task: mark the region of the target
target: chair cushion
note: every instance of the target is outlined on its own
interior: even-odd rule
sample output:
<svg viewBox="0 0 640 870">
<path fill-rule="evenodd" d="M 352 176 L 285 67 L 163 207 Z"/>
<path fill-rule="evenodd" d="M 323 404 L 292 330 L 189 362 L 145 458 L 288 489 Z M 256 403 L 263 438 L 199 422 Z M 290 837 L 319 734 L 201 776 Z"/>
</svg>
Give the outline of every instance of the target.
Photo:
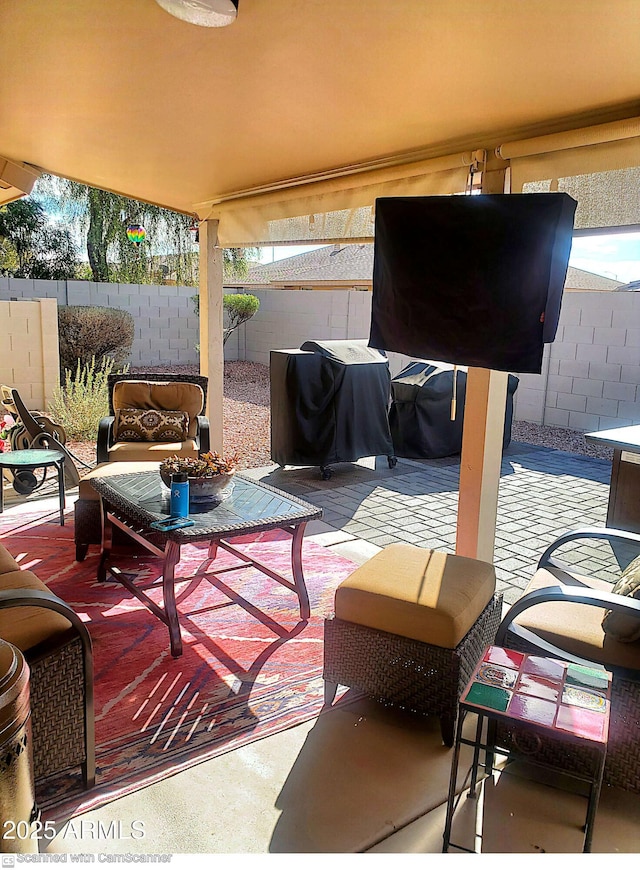
<svg viewBox="0 0 640 870">
<path fill-rule="evenodd" d="M 131 408 L 142 409 L 169 410 L 183 410 L 189 415 L 189 427 L 188 434 L 190 438 L 195 438 L 197 433 L 197 422 L 196 417 L 202 413 L 204 405 L 204 394 L 202 389 L 199 385 L 185 382 L 155 382 L 135 380 L 116 381 L 113 389 L 112 400 L 114 413 L 118 410 Z"/>
<path fill-rule="evenodd" d="M 79 487 L 79 500 L 88 501 L 99 501 L 100 497 L 91 484 L 91 480 L 97 477 L 108 477 L 114 475 L 133 473 L 138 473 L 142 471 L 159 470 L 159 460 L 156 462 L 151 461 L 135 462 L 113 462 L 101 463 L 91 470 L 80 480 Z"/>
<path fill-rule="evenodd" d="M 118 442 L 111 446 L 108 452 L 109 462 L 136 462 L 155 461 L 159 462 L 174 455 L 198 458 L 198 448 L 195 440 L 189 438 L 182 442 L 153 443 L 149 442 Z"/>
<path fill-rule="evenodd" d="M 15 560 L 2 544 L 0 544 L 0 575 L 18 570 L 20 570 L 18 563 Z"/>
<path fill-rule="evenodd" d="M 491 564 L 477 560 L 422 548 L 407 544 L 391 544 L 355 570 L 338 588 L 335 595 L 335 616 L 344 620 L 449 649 L 455 648 L 471 628 L 495 593 L 495 570 Z"/>
<path fill-rule="evenodd" d="M 128 409 L 119 409 L 115 411 L 114 430 L 114 441 L 139 442 L 182 442 L 186 440 L 189 422 L 189 415 L 184 411 L 175 411 Z"/>
<path fill-rule="evenodd" d="M 20 606 L 0 608 L 0 638 L 13 644 L 25 654 L 34 648 L 42 645 L 46 647 L 64 643 L 75 630 L 69 621 L 62 615 L 38 606 Z M 26 589 L 44 591 L 49 591 L 44 583 L 31 571 L 17 570 L 0 575 L 0 590 L 4 591 Z"/>
<path fill-rule="evenodd" d="M 607 635 L 623 643 L 631 643 L 640 639 L 640 619 L 617 612 L 607 610 L 602 623 L 602 628 Z M 620 577 L 611 590 L 613 593 L 637 599 L 640 598 L 640 555 L 625 568 Z"/>
<path fill-rule="evenodd" d="M 606 609 L 584 604 L 549 602 L 529 608 L 516 618 L 516 624 L 529 629 L 555 646 L 586 659 L 606 665 L 640 669 L 640 643 L 622 643 L 603 632 L 602 623 Z M 592 577 L 572 576 L 563 571 L 550 568 L 536 571 L 524 594 L 547 586 L 567 585 L 584 586 L 603 591 L 611 591 L 611 585 Z"/>
</svg>

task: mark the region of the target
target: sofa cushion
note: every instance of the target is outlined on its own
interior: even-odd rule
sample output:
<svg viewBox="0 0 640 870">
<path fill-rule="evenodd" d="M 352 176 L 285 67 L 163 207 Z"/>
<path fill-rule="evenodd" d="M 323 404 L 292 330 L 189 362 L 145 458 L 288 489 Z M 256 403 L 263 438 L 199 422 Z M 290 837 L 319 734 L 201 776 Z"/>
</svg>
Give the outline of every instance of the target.
<svg viewBox="0 0 640 870">
<path fill-rule="evenodd" d="M 132 409 L 119 409 L 115 412 L 114 429 L 114 441 L 139 442 L 182 442 L 186 440 L 189 422 L 189 415 L 184 411 L 175 411 Z"/>
<path fill-rule="evenodd" d="M 112 400 L 114 413 L 118 410 L 130 408 L 141 409 L 172 410 L 183 410 L 189 415 L 189 427 L 188 434 L 190 438 L 195 438 L 197 433 L 197 416 L 203 412 L 204 402 L 204 394 L 202 389 L 199 385 L 185 382 L 156 382 L 133 380 L 116 381 L 113 389 Z"/>
<path fill-rule="evenodd" d="M 0 545 L 0 575 L 10 572 L 20 570 L 19 565 L 6 549 L 6 548 Z"/>
<path fill-rule="evenodd" d="M 25 654 L 37 647 L 46 648 L 66 642 L 75 632 L 69 620 L 54 611 L 36 606 L 18 606 L 0 608 L 0 638 L 13 644 Z M 49 591 L 45 584 L 29 570 L 16 570 L 0 575 L 0 591 L 17 591 L 21 589 L 45 591 Z"/>
<path fill-rule="evenodd" d="M 138 473 L 144 471 L 159 470 L 159 460 L 156 462 L 152 461 L 132 462 L 111 462 L 101 463 L 91 470 L 80 480 L 79 487 L 79 500 L 86 501 L 99 501 L 99 495 L 91 484 L 91 480 L 97 477 L 106 477 L 114 475 L 133 473 Z"/>
<path fill-rule="evenodd" d="M 175 455 L 198 458 L 198 448 L 195 439 L 189 438 L 182 442 L 153 443 L 147 442 L 118 442 L 110 447 L 108 452 L 109 462 L 129 462 L 160 461 Z"/>
<path fill-rule="evenodd" d="M 392 544 L 378 553 L 357 569 L 337 588 L 335 596 L 335 616 L 340 619 L 453 650 L 469 631 L 495 593 L 495 570 L 489 563 L 405 544 Z"/>
<path fill-rule="evenodd" d="M 602 628 L 607 635 L 623 643 L 630 643 L 640 640 L 640 619 L 618 612 L 607 610 L 602 623 Z M 620 578 L 614 585 L 611 591 L 616 594 L 637 599 L 640 599 L 640 555 L 623 570 Z"/>
<path fill-rule="evenodd" d="M 549 602 L 529 608 L 516 618 L 515 623 L 528 629 L 559 648 L 582 658 L 606 665 L 640 669 L 640 643 L 621 643 L 603 631 L 602 624 L 606 608 L 568 602 Z M 524 594 L 544 587 L 562 585 L 585 586 L 598 590 L 611 592 L 611 584 L 589 577 L 573 576 L 554 568 L 537 570 Z"/>
</svg>

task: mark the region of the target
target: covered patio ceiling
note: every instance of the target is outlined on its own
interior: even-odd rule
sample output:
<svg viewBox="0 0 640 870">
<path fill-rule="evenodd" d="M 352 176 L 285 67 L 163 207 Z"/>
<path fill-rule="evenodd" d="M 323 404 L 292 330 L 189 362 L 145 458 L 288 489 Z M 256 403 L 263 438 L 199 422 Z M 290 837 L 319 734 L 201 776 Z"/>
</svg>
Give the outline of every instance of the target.
<svg viewBox="0 0 640 870">
<path fill-rule="evenodd" d="M 640 106 L 640 6 L 636 0 L 531 0 L 525 2 L 453 0 L 241 0 L 237 22 L 226 28 L 200 28 L 171 17 L 153 0 L 24 0 L 0 3 L 0 156 L 14 162 L 206 218 L 202 204 L 243 191 L 417 150 L 429 157 L 496 145 L 509 138 L 552 132 L 638 115 Z"/>
</svg>

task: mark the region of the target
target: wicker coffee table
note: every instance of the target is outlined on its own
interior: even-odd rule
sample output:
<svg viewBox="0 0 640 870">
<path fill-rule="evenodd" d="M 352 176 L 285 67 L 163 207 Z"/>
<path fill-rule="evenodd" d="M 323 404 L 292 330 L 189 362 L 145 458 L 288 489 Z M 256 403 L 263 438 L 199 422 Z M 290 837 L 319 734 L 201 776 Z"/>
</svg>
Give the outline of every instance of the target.
<svg viewBox="0 0 640 870">
<path fill-rule="evenodd" d="M 144 603 L 153 614 L 168 626 L 172 656 L 177 657 L 182 654 L 182 642 L 175 596 L 175 567 L 179 563 L 182 545 L 205 541 L 209 543 L 208 560 L 214 560 L 219 546 L 244 562 L 224 571 L 235 570 L 248 564 L 295 592 L 298 598 L 301 619 L 308 619 L 310 615 L 309 600 L 302 569 L 302 543 L 306 522 L 322 517 L 321 508 L 236 473 L 231 495 L 214 507 L 198 505 L 192 508 L 189 518 L 195 522 L 193 526 L 169 532 L 159 532 L 150 528 L 151 523 L 169 516 L 169 496 L 157 470 L 92 479 L 91 484 L 101 496 L 103 517 L 103 538 L 98 580 L 104 581 L 108 573 Z M 113 527 L 121 529 L 126 535 L 163 560 L 163 606 L 158 605 L 126 574 L 110 564 Z M 257 560 L 252 559 L 229 543 L 235 536 L 281 528 L 292 535 L 292 582 Z"/>
</svg>

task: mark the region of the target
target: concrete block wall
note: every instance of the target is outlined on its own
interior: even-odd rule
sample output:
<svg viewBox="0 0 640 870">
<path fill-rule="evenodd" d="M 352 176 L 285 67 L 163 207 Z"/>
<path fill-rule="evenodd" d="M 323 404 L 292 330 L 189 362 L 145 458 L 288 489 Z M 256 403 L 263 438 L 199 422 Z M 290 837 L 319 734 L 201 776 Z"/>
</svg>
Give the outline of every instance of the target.
<svg viewBox="0 0 640 870">
<path fill-rule="evenodd" d="M 640 423 L 640 293 L 582 292 L 565 292 L 556 341 L 545 348 L 542 375 L 521 374 L 514 402 L 514 419 L 586 431 Z M 0 278 L 0 299 L 39 297 L 56 298 L 60 304 L 95 304 L 122 308 L 132 313 L 137 327 L 131 362 L 135 365 L 198 363 L 195 346 L 199 341 L 199 324 L 190 298 L 198 291 L 188 287 L 104 284 Z M 323 291 L 253 290 L 261 304 L 257 314 L 232 334 L 225 347 L 225 359 L 244 359 L 268 365 L 271 349 L 298 348 L 305 340 L 368 338 L 371 309 L 371 293 L 338 289 Z M 389 353 L 391 373 L 395 374 L 407 364 L 410 357 Z"/>
<path fill-rule="evenodd" d="M 199 320 L 195 313 L 191 298 L 197 291 L 193 288 L 181 286 L 158 285 L 102 284 L 83 281 L 53 281 L 7 278 L 0 278 L 0 300 L 21 299 L 39 297 L 56 299 L 59 305 L 92 305 L 119 308 L 130 312 L 134 318 L 135 330 L 131 359 L 131 365 L 188 364 L 198 364 L 198 355 L 194 347 L 199 343 Z"/>
<path fill-rule="evenodd" d="M 514 414 L 516 419 L 583 431 L 617 427 L 640 423 L 640 293 L 577 292 L 573 291 L 564 294 L 558 332 L 554 343 L 546 347 L 542 375 L 520 375 L 520 385 L 515 397 Z"/>
<path fill-rule="evenodd" d="M 31 410 L 47 411 L 55 389 L 59 384 L 59 353 L 57 311 L 56 299 L 41 298 L 28 301 L 0 301 L 0 322 L 2 326 L 2 340 L 0 344 L 0 383 L 18 390 L 26 406 Z"/>
<path fill-rule="evenodd" d="M 514 419 L 583 431 L 640 423 L 640 293 L 582 292 L 565 292 L 556 340 L 545 348 L 542 374 L 518 374 L 520 381 L 514 403 Z M 243 358 L 268 365 L 270 349 L 297 348 L 306 339 L 368 338 L 371 310 L 371 294 L 346 290 L 324 291 L 255 291 L 261 302 L 259 312 L 240 329 L 234 358 Z M 410 361 L 410 357 L 389 352 L 391 373 L 395 375 Z"/>
<path fill-rule="evenodd" d="M 275 349 L 297 348 L 306 340 L 323 340 L 368 337 L 371 303 L 370 293 L 342 290 L 320 291 L 296 291 L 264 290 L 252 292 L 260 299 L 260 308 L 257 314 L 238 330 L 237 351 L 241 358 L 268 365 L 270 350 Z M 226 346 L 230 349 L 231 341 Z"/>
</svg>

